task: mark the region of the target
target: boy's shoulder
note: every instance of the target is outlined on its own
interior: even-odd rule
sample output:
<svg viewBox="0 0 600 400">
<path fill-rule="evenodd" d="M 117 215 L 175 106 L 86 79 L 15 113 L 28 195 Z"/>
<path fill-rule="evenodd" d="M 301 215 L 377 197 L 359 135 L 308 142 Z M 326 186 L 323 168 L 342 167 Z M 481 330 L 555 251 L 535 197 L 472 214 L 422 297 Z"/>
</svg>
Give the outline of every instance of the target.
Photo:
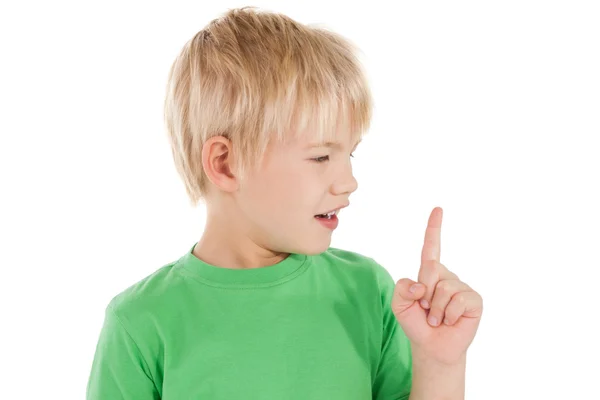
<svg viewBox="0 0 600 400">
<path fill-rule="evenodd" d="M 113 297 L 109 302 L 108 307 L 119 316 L 131 316 L 143 314 L 146 310 L 160 308 L 160 304 L 164 302 L 165 298 L 176 294 L 180 283 L 183 282 L 183 277 L 175 270 L 179 261 L 175 261 L 162 266 L 153 272 L 127 287 Z"/>
<path fill-rule="evenodd" d="M 341 264 L 346 268 L 352 268 L 353 270 L 366 271 L 373 274 L 378 281 L 388 281 L 393 278 L 387 269 L 380 264 L 373 258 L 354 251 L 347 250 L 334 247 L 330 247 L 328 250 L 320 255 L 329 261 L 339 264 Z"/>
</svg>

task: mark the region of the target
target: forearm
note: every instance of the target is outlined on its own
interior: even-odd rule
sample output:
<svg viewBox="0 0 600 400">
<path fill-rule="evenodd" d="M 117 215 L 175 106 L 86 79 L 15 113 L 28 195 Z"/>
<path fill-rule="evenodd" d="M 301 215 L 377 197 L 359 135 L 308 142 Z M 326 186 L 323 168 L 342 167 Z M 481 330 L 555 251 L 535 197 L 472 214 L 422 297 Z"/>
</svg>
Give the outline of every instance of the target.
<svg viewBox="0 0 600 400">
<path fill-rule="evenodd" d="M 408 400 L 463 400 L 465 395 L 466 355 L 455 364 L 450 365 L 433 362 L 417 354 L 413 353 L 413 377 L 411 394 Z"/>
</svg>

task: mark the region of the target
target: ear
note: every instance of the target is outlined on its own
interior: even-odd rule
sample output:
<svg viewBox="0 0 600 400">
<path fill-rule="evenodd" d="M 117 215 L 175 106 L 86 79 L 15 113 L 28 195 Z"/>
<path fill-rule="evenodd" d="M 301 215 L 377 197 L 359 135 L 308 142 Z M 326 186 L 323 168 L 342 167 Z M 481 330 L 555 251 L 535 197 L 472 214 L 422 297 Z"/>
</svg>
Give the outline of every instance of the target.
<svg viewBox="0 0 600 400">
<path fill-rule="evenodd" d="M 230 140 L 222 136 L 215 136 L 207 140 L 203 146 L 202 151 L 202 164 L 205 172 L 209 180 L 218 188 L 226 192 L 232 192 L 238 189 L 238 183 L 236 178 L 233 174 L 234 169 L 232 153 L 233 148 Z"/>
</svg>

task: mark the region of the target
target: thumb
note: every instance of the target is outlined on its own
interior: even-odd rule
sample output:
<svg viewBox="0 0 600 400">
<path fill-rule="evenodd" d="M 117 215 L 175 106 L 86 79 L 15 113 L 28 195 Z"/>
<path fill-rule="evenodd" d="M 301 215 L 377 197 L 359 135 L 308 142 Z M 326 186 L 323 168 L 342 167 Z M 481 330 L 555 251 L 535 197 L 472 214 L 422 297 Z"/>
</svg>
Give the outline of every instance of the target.
<svg viewBox="0 0 600 400">
<path fill-rule="evenodd" d="M 401 319 L 409 310 L 413 304 L 424 296 L 426 292 L 426 287 L 421 283 L 412 280 L 408 278 L 404 278 L 397 281 L 394 291 L 394 296 L 392 302 L 392 310 L 398 319 Z"/>
</svg>

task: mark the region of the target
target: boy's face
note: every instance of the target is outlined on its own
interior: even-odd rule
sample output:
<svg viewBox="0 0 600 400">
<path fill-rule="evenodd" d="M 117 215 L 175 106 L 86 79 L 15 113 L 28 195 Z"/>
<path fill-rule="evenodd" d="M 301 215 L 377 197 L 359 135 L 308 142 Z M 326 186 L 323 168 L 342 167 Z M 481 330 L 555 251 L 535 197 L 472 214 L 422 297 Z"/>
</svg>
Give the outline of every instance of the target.
<svg viewBox="0 0 600 400">
<path fill-rule="evenodd" d="M 357 182 L 353 175 L 350 155 L 358 143 L 351 143 L 351 135 L 338 132 L 336 143 L 331 146 L 311 147 L 314 141 L 307 138 L 291 140 L 284 144 L 271 144 L 268 148 L 262 165 L 254 172 L 250 172 L 244 186 L 238 193 L 238 199 L 241 212 L 249 221 L 260 242 L 271 250 L 293 253 L 310 254 L 319 254 L 329 248 L 333 230 L 314 216 L 349 205 L 349 195 L 357 189 Z"/>
</svg>

